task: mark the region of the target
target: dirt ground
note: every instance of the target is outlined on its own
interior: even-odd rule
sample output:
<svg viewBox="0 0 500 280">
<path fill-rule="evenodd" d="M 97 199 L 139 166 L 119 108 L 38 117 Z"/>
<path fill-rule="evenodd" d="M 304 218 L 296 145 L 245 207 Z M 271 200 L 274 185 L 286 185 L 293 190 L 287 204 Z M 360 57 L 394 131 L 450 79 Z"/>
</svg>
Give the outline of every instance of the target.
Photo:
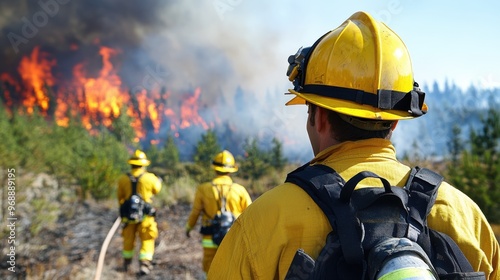
<svg viewBox="0 0 500 280">
<path fill-rule="evenodd" d="M 23 233 L 18 232 L 18 247 L 16 247 L 16 260 L 15 273 L 8 270 L 7 256 L 2 252 L 0 268 L 0 279 L 95 279 L 97 263 L 102 244 L 118 215 L 116 210 L 94 202 L 77 205 L 74 215 L 69 219 L 60 217 L 56 227 L 50 230 L 43 230 L 36 237 L 26 238 Z M 205 278 L 201 267 L 202 251 L 199 234 L 192 232 L 190 240 L 185 237 L 184 227 L 191 205 L 176 205 L 168 208 L 158 209 L 157 216 L 160 237 L 156 240 L 155 265 L 151 274 L 146 276 L 139 276 L 134 273 L 126 274 L 121 271 L 122 266 L 121 249 L 122 244 L 121 227 L 114 234 L 105 256 L 105 262 L 102 274 L 100 279 L 167 279 L 192 280 Z M 136 255 L 132 268 L 133 272 L 138 272 L 139 267 Z M 137 242 L 137 253 L 139 248 L 139 242 Z"/>
</svg>

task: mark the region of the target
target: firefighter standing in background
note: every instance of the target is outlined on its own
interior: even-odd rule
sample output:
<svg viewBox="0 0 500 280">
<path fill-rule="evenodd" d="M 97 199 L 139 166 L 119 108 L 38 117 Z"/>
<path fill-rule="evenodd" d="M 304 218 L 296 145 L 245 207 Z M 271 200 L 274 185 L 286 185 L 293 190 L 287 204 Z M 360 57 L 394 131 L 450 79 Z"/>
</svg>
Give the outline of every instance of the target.
<svg viewBox="0 0 500 280">
<path fill-rule="evenodd" d="M 124 259 L 124 268 L 127 273 L 129 271 L 131 262 L 134 255 L 134 247 L 136 235 L 141 239 L 141 245 L 139 257 L 141 274 L 149 274 L 152 268 L 152 263 L 155 247 L 155 240 L 158 235 L 157 224 L 153 215 L 155 213 L 150 213 L 149 215 L 145 215 L 144 219 L 138 223 L 126 223 L 122 230 L 123 242 L 123 248 L 122 255 Z M 161 180 L 154 174 L 146 171 L 146 168 L 150 163 L 145 153 L 137 149 L 134 154 L 128 161 L 131 167 L 130 173 L 124 174 L 119 178 L 117 196 L 120 206 L 132 195 L 132 184 L 129 175 L 139 178 L 137 182 L 137 192 L 145 202 L 151 204 L 153 196 L 160 192 L 162 185 Z"/>
<path fill-rule="evenodd" d="M 394 186 L 403 186 L 409 176 L 410 168 L 397 160 L 396 151 L 389 139 L 399 120 L 416 118 L 427 112 L 424 96 L 415 82 L 409 53 L 401 38 L 384 24 L 375 20 L 367 13 L 359 12 L 354 14 L 337 28 L 327 33 L 309 48 L 304 48 L 288 59 L 289 67 L 287 74 L 295 87 L 289 91 L 296 96 L 286 104 L 304 104 L 308 106 L 308 111 L 306 128 L 314 155 L 309 165 L 323 164 L 336 170 L 346 182 L 361 171 L 370 171 L 386 179 Z M 232 279 L 284 279 L 296 252 L 301 247 L 311 258 L 317 258 L 332 227 L 322 210 L 304 190 L 292 183 L 284 183 L 261 195 L 234 223 L 217 252 L 208 275 L 208 279 L 219 280 Z M 483 271 L 488 279 L 500 280 L 500 248 L 492 229 L 481 210 L 474 201 L 444 181 L 439 187 L 436 200 L 428 216 L 429 227 L 449 235 L 458 245 L 476 271 Z M 368 179 L 361 182 L 357 186 L 372 186 L 378 183 Z"/>
<path fill-rule="evenodd" d="M 229 151 L 225 150 L 215 156 L 211 165 L 215 171 L 216 176 L 212 181 L 204 183 L 198 186 L 195 196 L 192 209 L 186 225 L 186 236 L 190 238 L 190 232 L 196 224 L 198 218 L 202 213 L 202 223 L 200 231 L 202 235 L 203 259 L 203 271 L 207 272 L 218 247 L 212 240 L 211 227 L 210 229 L 211 221 L 220 209 L 221 196 L 226 197 L 226 209 L 231 212 L 237 218 L 252 202 L 250 196 L 244 187 L 234 182 L 229 174 L 237 171 L 238 167 L 236 166 L 234 157 Z"/>
</svg>

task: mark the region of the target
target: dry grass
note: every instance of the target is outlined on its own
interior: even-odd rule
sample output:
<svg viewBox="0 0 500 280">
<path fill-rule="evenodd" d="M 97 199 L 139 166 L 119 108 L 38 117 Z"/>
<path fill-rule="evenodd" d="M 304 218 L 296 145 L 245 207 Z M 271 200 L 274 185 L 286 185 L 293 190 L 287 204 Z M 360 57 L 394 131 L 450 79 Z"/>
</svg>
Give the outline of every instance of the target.
<svg viewBox="0 0 500 280">
<path fill-rule="evenodd" d="M 167 206 L 174 205 L 178 203 L 190 203 L 193 201 L 196 189 L 198 183 L 191 178 L 187 176 L 183 176 L 175 180 L 170 184 L 164 184 L 160 193 L 156 195 L 154 199 L 156 203 L 162 206 Z"/>
</svg>

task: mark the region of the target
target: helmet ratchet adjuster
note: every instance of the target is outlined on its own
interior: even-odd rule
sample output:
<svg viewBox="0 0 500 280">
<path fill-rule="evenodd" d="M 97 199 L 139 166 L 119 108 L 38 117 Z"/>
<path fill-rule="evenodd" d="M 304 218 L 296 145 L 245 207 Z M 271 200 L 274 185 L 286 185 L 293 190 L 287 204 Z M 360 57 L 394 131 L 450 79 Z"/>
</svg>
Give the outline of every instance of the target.
<svg viewBox="0 0 500 280">
<path fill-rule="evenodd" d="M 294 86 L 294 90 L 298 91 L 302 89 L 303 72 L 303 65 L 305 61 L 305 58 L 308 54 L 311 48 L 312 47 L 305 47 L 307 48 L 300 47 L 295 55 L 290 55 L 288 58 L 289 67 L 288 68 L 286 74 L 291 82 L 292 82 Z"/>
</svg>

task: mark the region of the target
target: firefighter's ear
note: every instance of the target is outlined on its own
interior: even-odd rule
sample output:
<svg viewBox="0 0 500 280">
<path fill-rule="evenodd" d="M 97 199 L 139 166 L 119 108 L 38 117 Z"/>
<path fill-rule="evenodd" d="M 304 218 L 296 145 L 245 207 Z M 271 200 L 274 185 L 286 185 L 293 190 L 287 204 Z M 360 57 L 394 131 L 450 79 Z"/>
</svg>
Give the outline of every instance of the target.
<svg viewBox="0 0 500 280">
<path fill-rule="evenodd" d="M 329 114 L 327 109 L 317 106 L 316 105 L 315 123 L 317 127 L 316 129 L 319 131 L 327 131 L 329 134 L 330 130 L 330 124 L 328 120 L 328 114 Z"/>
<path fill-rule="evenodd" d="M 395 131 L 393 130 L 397 127 L 398 121 L 394 121 L 392 124 L 390 129 L 392 130 L 390 131 Z"/>
</svg>

